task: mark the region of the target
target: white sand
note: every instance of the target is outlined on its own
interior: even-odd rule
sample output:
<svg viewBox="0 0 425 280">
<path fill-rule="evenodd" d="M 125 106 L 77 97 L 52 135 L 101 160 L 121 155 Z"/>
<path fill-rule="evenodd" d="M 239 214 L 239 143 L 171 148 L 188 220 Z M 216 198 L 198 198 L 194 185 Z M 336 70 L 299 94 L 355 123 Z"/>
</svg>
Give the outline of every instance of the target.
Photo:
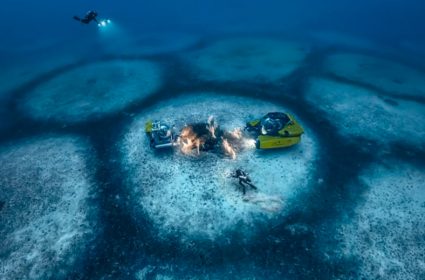
<svg viewBox="0 0 425 280">
<path fill-rule="evenodd" d="M 148 215 L 158 231 L 159 237 L 178 236 L 182 241 L 190 239 L 213 239 L 225 235 L 226 231 L 244 232 L 244 239 L 255 233 L 256 229 L 278 220 L 296 207 L 298 195 L 308 190 L 309 178 L 314 176 L 314 161 L 316 157 L 316 143 L 310 129 L 304 126 L 306 132 L 300 144 L 291 149 L 284 149 L 267 152 L 259 151 L 254 148 L 242 150 L 235 160 L 215 154 L 204 152 L 199 158 L 183 155 L 178 148 L 172 153 L 157 153 L 149 147 L 149 142 L 144 132 L 145 122 L 149 119 L 160 119 L 181 128 L 185 123 L 204 122 L 213 114 L 221 127 L 227 130 L 239 127 L 243 127 L 246 121 L 263 115 L 271 111 L 287 111 L 286 108 L 267 102 L 247 98 L 226 96 L 213 93 L 197 93 L 195 94 L 164 102 L 138 115 L 129 128 L 122 143 L 122 165 L 128 180 L 127 185 L 133 201 L 129 203 L 137 220 L 138 215 Z M 254 183 L 259 189 L 258 193 L 248 189 L 245 201 L 236 180 L 226 177 L 238 167 L 244 168 L 250 175 Z"/>
<path fill-rule="evenodd" d="M 309 103 L 322 111 L 332 124 L 339 129 L 340 133 L 348 137 L 364 137 L 382 143 L 387 143 L 400 142 L 419 146 L 424 144 L 423 140 L 425 136 L 425 106 L 412 102 L 397 100 L 398 105 L 394 105 L 385 101 L 378 96 L 376 92 L 359 87 L 324 79 L 315 78 L 311 80 L 310 85 L 306 96 Z"/>
<path fill-rule="evenodd" d="M 332 54 L 325 61 L 325 66 L 326 70 L 335 75 L 356 82 L 360 82 L 377 88 L 384 91 L 396 94 L 410 96 L 416 96 L 425 97 L 425 73 L 392 61 L 370 56 L 350 53 Z"/>
<path fill-rule="evenodd" d="M 353 256 L 360 260 L 360 269 L 359 273 L 362 279 L 400 279 L 407 280 L 422 279 L 425 274 L 425 245 L 424 241 L 425 231 L 425 176 L 423 169 L 398 161 L 390 161 L 382 165 L 376 164 L 362 172 L 360 178 L 362 183 L 366 185 L 366 190 L 361 200 L 355 210 L 355 214 L 352 220 L 340 225 L 338 232 L 342 239 L 340 252 L 348 257 Z M 352 188 L 364 189 L 358 186 L 352 186 Z"/>
<path fill-rule="evenodd" d="M 75 137 L 67 137 L 53 137 L 30 139 L 15 145 L 2 148 L 0 152 L 0 200 L 3 206 L 0 212 L 0 273 L 0 279 L 65 279 L 67 271 L 71 270 L 95 235 L 96 212 L 89 201 L 93 194 L 93 168 L 86 159 L 91 156 L 91 150 L 85 140 Z"/>
<path fill-rule="evenodd" d="M 305 46 L 292 42 L 266 38 L 254 38 L 247 37 L 243 38 L 228 39 L 215 42 L 203 49 L 186 54 L 186 59 L 194 68 L 194 72 L 202 79 L 216 81 L 238 81 L 261 82 L 274 82 L 290 74 L 301 65 L 308 51 Z"/>
<path fill-rule="evenodd" d="M 63 74 L 41 85 L 28 94 L 21 104 L 20 109 L 35 119 L 48 120 L 52 119 L 56 121 L 69 122 L 77 122 L 92 119 L 100 118 L 105 115 L 113 113 L 123 109 L 136 101 L 142 100 L 152 94 L 160 87 L 161 81 L 161 72 L 159 66 L 151 62 L 145 61 L 129 61 L 113 60 L 115 61 L 100 62 L 77 68 Z"/>
</svg>

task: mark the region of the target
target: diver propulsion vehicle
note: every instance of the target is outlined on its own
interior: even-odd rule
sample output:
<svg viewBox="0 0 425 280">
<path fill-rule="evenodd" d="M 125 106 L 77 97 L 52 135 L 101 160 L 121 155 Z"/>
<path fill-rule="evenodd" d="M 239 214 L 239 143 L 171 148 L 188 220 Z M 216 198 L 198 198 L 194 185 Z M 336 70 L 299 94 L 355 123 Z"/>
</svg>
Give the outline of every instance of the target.
<svg viewBox="0 0 425 280">
<path fill-rule="evenodd" d="M 145 131 L 150 140 L 150 146 L 156 149 L 172 147 L 178 145 L 177 141 L 178 137 L 175 132 L 174 127 L 171 127 L 163 122 L 159 121 L 155 121 L 149 120 L 145 125 Z"/>
<path fill-rule="evenodd" d="M 245 129 L 255 135 L 256 139 L 256 147 L 259 149 L 268 149 L 289 147 L 301 142 L 301 136 L 304 132 L 303 129 L 293 116 L 287 113 L 277 112 L 271 112 L 259 119 L 257 119 L 247 122 Z"/>
</svg>

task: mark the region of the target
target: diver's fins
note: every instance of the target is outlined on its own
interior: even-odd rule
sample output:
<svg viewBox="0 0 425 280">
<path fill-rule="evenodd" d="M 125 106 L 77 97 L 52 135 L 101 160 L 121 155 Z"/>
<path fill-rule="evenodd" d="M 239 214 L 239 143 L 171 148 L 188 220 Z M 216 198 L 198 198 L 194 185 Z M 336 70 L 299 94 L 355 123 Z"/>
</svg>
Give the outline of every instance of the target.
<svg viewBox="0 0 425 280">
<path fill-rule="evenodd" d="M 73 20 L 74 19 L 81 22 L 81 18 L 77 16 L 73 16 Z"/>
</svg>

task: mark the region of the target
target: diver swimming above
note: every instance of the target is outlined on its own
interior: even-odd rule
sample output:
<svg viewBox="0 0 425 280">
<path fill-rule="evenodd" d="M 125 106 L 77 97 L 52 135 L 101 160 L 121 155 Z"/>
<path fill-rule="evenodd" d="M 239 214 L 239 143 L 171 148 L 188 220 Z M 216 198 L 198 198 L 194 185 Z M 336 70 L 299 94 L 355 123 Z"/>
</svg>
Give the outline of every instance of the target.
<svg viewBox="0 0 425 280">
<path fill-rule="evenodd" d="M 97 19 L 98 13 L 94 11 L 88 11 L 84 17 L 85 18 L 81 18 L 77 16 L 72 17 L 74 18 L 74 19 L 81 22 L 81 23 L 88 24 L 92 21 L 95 21 L 98 25 L 99 23 L 99 21 Z"/>
</svg>

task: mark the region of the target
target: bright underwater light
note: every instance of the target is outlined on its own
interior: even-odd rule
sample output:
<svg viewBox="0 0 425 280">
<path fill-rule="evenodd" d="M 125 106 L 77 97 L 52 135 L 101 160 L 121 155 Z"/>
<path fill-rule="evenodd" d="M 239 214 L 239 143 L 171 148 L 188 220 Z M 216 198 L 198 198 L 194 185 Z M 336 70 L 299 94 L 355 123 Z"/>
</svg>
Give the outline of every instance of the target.
<svg viewBox="0 0 425 280">
<path fill-rule="evenodd" d="M 104 27 L 111 23 L 111 20 L 107 19 L 106 19 L 99 21 L 98 26 L 100 27 Z"/>
</svg>

